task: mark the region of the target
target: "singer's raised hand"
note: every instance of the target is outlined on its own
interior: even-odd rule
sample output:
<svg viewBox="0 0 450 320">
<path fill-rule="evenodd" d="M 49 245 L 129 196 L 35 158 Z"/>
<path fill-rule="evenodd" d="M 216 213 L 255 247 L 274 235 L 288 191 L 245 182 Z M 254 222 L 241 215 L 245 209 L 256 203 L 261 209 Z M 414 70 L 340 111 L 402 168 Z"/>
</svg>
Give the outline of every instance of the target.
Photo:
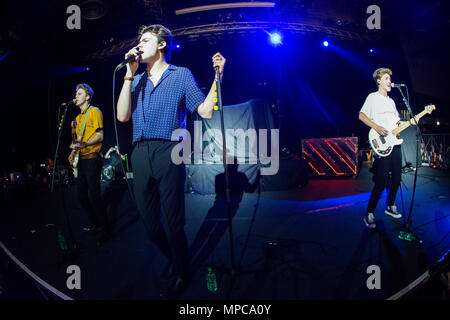
<svg viewBox="0 0 450 320">
<path fill-rule="evenodd" d="M 214 54 L 212 58 L 213 66 L 214 68 L 219 67 L 220 76 L 222 77 L 223 73 L 224 67 L 226 60 L 219 52 L 215 54 Z"/>
<path fill-rule="evenodd" d="M 132 55 L 136 56 L 136 58 L 132 61 L 130 61 L 127 65 L 127 72 L 126 76 L 130 76 L 130 77 L 134 76 L 135 73 L 138 68 L 139 64 L 139 49 L 138 47 L 134 47 L 126 53 L 125 58 L 125 59 Z"/>
</svg>

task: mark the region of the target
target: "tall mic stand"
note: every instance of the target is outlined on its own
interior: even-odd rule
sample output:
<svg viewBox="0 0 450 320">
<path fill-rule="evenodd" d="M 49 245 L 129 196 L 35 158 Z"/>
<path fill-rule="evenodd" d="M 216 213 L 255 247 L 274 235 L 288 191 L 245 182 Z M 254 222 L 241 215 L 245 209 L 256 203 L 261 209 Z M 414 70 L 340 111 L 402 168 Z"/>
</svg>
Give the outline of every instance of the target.
<svg viewBox="0 0 450 320">
<path fill-rule="evenodd" d="M 62 129 L 64 126 L 66 116 L 68 108 L 68 105 L 65 105 L 65 109 L 61 119 L 60 121 L 60 107 L 58 110 L 58 122 L 59 120 L 58 127 L 58 133 L 57 142 L 54 159 L 53 164 L 52 176 L 51 183 L 51 192 L 53 192 L 54 186 L 54 180 L 55 172 L 57 165 L 58 154 L 60 143 Z"/>
<path fill-rule="evenodd" d="M 215 69 L 216 73 L 215 77 L 215 81 L 217 96 L 217 105 L 220 112 L 220 117 L 222 136 L 223 162 L 224 167 L 225 183 L 228 224 L 229 234 L 230 247 L 231 267 L 231 274 L 232 280 L 236 274 L 235 257 L 234 244 L 232 228 L 232 219 L 230 209 L 231 209 L 230 198 L 229 177 L 228 173 L 227 154 L 226 138 L 225 133 L 224 118 L 222 101 L 221 94 L 221 90 L 220 71 L 218 65 Z"/>
<path fill-rule="evenodd" d="M 220 118 L 221 126 L 222 137 L 223 155 L 223 159 L 225 180 L 226 200 L 229 236 L 231 268 L 217 267 L 213 267 L 216 269 L 231 276 L 230 285 L 226 294 L 225 298 L 229 299 L 235 283 L 239 275 L 245 273 L 241 270 L 237 270 L 235 262 L 235 253 L 232 226 L 231 206 L 230 187 L 227 158 L 226 136 L 225 134 L 224 117 L 221 94 L 221 87 L 219 67 L 215 67 L 216 73 L 215 82 L 217 97 L 217 107 L 214 107 L 215 110 L 219 110 L 221 119 Z M 260 189 L 258 189 L 258 194 L 260 193 Z M 253 272 L 251 271 L 247 271 L 246 273 Z"/>
<path fill-rule="evenodd" d="M 221 94 L 221 87 L 219 67 L 216 67 L 215 85 L 216 89 L 217 99 L 217 104 L 214 108 L 214 110 L 219 111 L 221 119 L 220 118 L 222 136 L 223 160 L 225 180 L 225 190 L 229 236 L 230 254 L 231 268 L 227 268 L 223 266 L 213 266 L 213 270 L 214 269 L 222 273 L 230 276 L 230 280 L 229 285 L 225 293 L 225 298 L 229 299 L 233 290 L 234 284 L 236 280 L 238 273 L 237 268 L 235 262 L 235 252 L 233 236 L 232 220 L 231 211 L 231 205 L 230 186 L 228 165 L 227 160 L 227 154 L 226 139 L 224 121 L 224 115 Z"/>
<path fill-rule="evenodd" d="M 412 212 L 414 201 L 418 171 L 419 163 L 419 152 L 420 140 L 422 140 L 422 135 L 417 122 L 408 102 L 403 93 L 400 87 L 397 87 L 402 95 L 402 98 L 416 126 L 416 165 L 414 178 L 412 198 L 407 221 L 403 226 L 403 230 L 400 232 L 398 237 L 403 240 L 410 241 L 417 239 L 423 245 L 423 241 L 416 236 L 411 229 L 412 222 L 411 221 Z"/>
<path fill-rule="evenodd" d="M 80 250 L 78 245 L 73 234 L 64 196 L 63 184 L 62 182 L 61 189 L 61 195 L 62 205 L 66 220 L 68 232 L 70 238 L 70 242 L 67 246 L 67 248 L 64 252 L 63 257 L 61 263 L 65 264 L 76 259 L 78 257 Z M 52 174 L 51 189 L 52 194 L 54 190 L 54 180 L 55 172 L 57 165 L 58 154 L 60 143 L 62 130 L 64 126 L 66 116 L 69 104 L 66 104 L 61 120 L 59 120 L 60 112 L 60 108 L 58 111 L 58 133 L 57 142 L 54 160 L 54 164 Z M 61 185 L 61 176 L 59 181 Z"/>
</svg>

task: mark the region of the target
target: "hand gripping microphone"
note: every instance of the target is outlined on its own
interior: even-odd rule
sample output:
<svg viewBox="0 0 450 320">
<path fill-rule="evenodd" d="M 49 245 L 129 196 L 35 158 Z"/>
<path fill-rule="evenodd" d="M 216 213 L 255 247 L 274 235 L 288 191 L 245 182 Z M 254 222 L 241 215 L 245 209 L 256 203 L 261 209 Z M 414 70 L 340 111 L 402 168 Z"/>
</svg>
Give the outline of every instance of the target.
<svg viewBox="0 0 450 320">
<path fill-rule="evenodd" d="M 116 70 L 119 70 L 125 66 L 130 62 L 134 60 L 137 56 L 133 54 L 132 54 L 129 56 L 119 64 L 116 68 Z"/>
</svg>

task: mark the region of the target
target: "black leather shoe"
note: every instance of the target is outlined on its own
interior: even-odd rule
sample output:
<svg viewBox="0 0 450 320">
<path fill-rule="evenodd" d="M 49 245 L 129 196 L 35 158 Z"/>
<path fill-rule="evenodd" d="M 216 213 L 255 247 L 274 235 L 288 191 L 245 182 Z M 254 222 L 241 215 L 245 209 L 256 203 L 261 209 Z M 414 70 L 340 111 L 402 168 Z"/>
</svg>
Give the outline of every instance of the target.
<svg viewBox="0 0 450 320">
<path fill-rule="evenodd" d="M 179 277 L 177 277 L 172 283 L 164 292 L 160 294 L 160 297 L 165 300 L 171 300 L 175 299 L 181 295 L 186 288 L 187 287 L 186 282 L 186 281 Z"/>
</svg>

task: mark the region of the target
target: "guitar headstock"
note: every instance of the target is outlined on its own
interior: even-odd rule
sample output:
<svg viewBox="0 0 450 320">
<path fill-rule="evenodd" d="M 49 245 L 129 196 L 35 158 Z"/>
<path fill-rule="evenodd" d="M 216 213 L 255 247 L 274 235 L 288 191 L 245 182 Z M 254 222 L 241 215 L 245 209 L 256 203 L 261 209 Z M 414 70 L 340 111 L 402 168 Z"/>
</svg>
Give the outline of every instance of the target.
<svg viewBox="0 0 450 320">
<path fill-rule="evenodd" d="M 431 114 L 432 111 L 436 109 L 435 105 L 427 105 L 425 108 L 426 112 L 430 114 Z"/>
</svg>

